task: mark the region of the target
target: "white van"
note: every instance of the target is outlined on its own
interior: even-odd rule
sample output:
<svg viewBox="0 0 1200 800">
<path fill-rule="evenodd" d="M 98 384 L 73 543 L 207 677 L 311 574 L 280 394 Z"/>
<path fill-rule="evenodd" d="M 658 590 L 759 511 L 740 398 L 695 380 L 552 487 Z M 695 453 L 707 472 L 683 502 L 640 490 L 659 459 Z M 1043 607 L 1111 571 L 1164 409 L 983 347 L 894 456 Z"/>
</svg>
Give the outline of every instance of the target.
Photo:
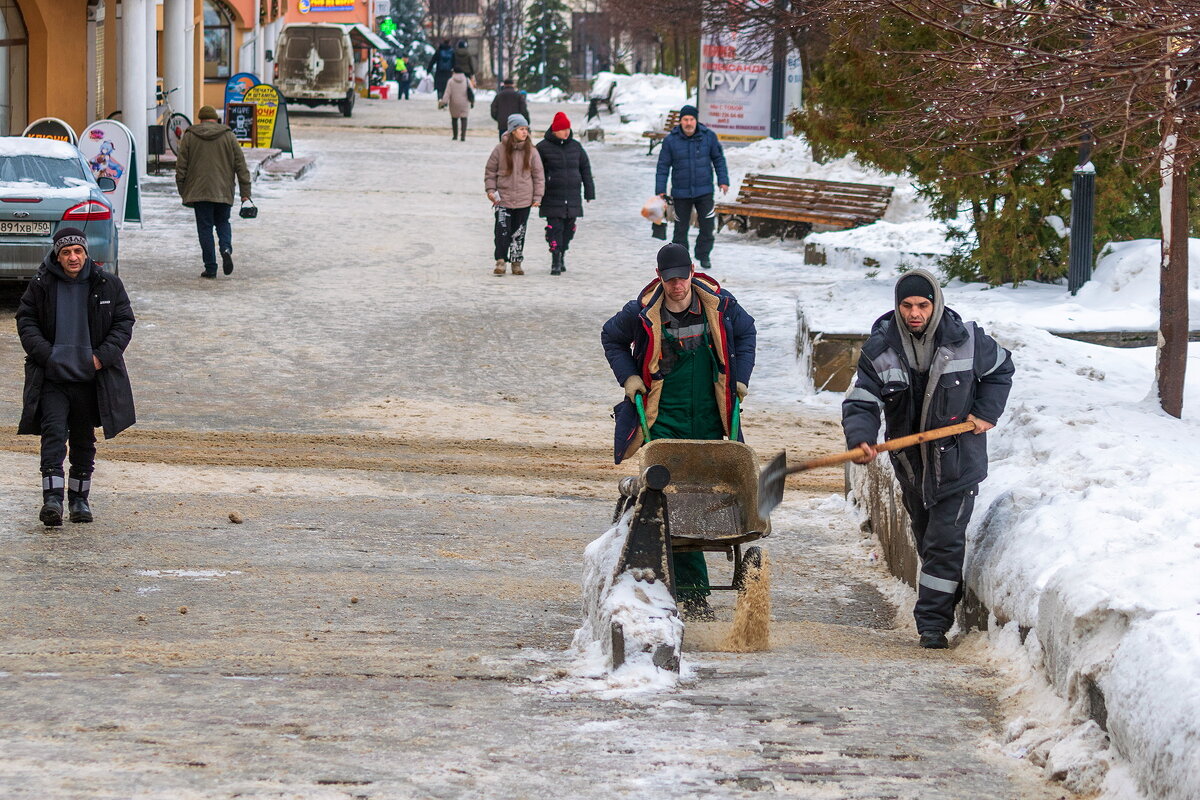
<svg viewBox="0 0 1200 800">
<path fill-rule="evenodd" d="M 312 107 L 323 105 L 336 105 L 345 117 L 351 116 L 355 98 L 354 53 L 347 27 L 336 24 L 319 23 L 315 24 L 289 24 L 281 30 L 275 50 L 275 85 L 289 104 L 297 103 Z"/>
</svg>

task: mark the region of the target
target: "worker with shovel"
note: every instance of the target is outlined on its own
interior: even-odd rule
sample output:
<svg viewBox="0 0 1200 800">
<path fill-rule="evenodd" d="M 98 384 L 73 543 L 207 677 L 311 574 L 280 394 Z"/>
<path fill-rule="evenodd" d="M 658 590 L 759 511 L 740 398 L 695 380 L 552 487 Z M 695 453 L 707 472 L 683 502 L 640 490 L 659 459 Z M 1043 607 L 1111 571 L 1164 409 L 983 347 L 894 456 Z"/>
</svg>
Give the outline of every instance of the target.
<svg viewBox="0 0 1200 800">
<path fill-rule="evenodd" d="M 713 278 L 696 274 L 687 248 L 673 242 L 662 247 L 657 254 L 657 277 L 603 326 L 601 338 L 610 367 L 627 396 L 615 409 L 616 429 L 614 457 L 617 464 L 634 454 L 647 439 L 717 440 L 729 436 L 742 440 L 736 421 L 736 406 L 746 396 L 755 358 L 756 330 L 753 318 Z M 686 617 L 712 618 L 707 599 L 711 589 L 703 552 L 674 553 L 673 567 L 678 594 Z M 644 404 L 644 428 L 636 404 Z"/>
<path fill-rule="evenodd" d="M 914 615 L 922 647 L 940 649 L 948 647 L 946 634 L 953 625 L 955 604 L 961 599 L 965 537 L 979 483 L 986 477 L 988 464 L 985 432 L 995 426 L 1005 408 L 1014 370 L 1011 354 L 972 322 L 966 321 L 945 305 L 939 283 L 928 271 L 914 270 L 901 276 L 895 287 L 895 308 L 878 319 L 861 351 L 855 384 L 843 403 L 843 426 L 848 446 L 862 450 L 857 463 L 868 463 L 875 458 L 881 410 L 890 439 L 965 422 L 974 424 L 967 432 L 890 452 L 893 465 L 922 563 Z"/>
</svg>

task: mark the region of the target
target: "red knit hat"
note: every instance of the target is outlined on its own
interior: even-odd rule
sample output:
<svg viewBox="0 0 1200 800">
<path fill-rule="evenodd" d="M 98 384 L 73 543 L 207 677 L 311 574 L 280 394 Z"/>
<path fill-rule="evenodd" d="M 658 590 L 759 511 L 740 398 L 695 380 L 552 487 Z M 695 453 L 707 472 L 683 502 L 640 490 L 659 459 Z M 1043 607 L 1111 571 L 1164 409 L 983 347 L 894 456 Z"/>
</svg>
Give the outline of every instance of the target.
<svg viewBox="0 0 1200 800">
<path fill-rule="evenodd" d="M 569 119 L 564 112 L 558 112 L 554 117 L 551 126 L 551 131 L 568 130 L 572 127 Z"/>
</svg>

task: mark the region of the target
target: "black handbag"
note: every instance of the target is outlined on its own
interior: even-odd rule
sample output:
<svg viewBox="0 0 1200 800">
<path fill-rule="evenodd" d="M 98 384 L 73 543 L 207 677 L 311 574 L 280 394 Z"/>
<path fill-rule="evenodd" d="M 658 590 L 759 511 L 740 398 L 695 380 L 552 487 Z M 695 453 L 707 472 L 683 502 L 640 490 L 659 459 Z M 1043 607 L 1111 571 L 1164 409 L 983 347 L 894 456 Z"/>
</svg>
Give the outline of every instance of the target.
<svg viewBox="0 0 1200 800">
<path fill-rule="evenodd" d="M 241 205 L 239 212 L 239 216 L 244 219 L 252 219 L 257 218 L 258 214 L 257 206 L 252 203 L 252 201 L 248 200 Z"/>
</svg>

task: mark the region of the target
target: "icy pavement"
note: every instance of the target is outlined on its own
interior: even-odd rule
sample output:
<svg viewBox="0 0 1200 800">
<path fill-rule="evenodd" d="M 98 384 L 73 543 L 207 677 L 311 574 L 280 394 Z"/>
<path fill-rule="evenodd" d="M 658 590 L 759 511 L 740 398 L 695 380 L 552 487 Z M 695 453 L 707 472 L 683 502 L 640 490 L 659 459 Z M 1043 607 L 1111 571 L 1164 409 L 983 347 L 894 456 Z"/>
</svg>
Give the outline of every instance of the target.
<svg viewBox="0 0 1200 800">
<path fill-rule="evenodd" d="M 1001 746 L 1004 720 L 1021 712 L 1003 699 L 1007 679 L 973 647 L 935 654 L 919 650 L 887 598 L 895 593 L 839 499 L 840 473 L 805 476 L 795 484 L 768 540 L 774 589 L 771 651 L 741 654 L 709 651 L 731 610 L 722 596 L 722 624 L 691 626 L 684 638 L 694 677 L 667 694 L 612 694 L 579 673 L 568 646 L 581 620 L 579 579 L 583 548 L 609 526 L 620 469 L 612 467 L 609 409 L 621 397 L 599 351 L 598 326 L 649 280 L 657 243 L 636 212 L 650 189 L 652 162 L 632 147 L 591 146 L 600 198 L 587 209 L 564 276 L 552 278 L 535 230 L 523 278 L 490 276 L 491 221 L 482 189 L 482 165 L 495 139 L 481 123 L 465 143 L 451 143 L 441 113 L 427 100 L 361 103 L 351 121 L 316 112 L 292 117 L 298 154 L 319 154 L 318 166 L 299 182 L 256 184 L 259 219 L 235 222 L 235 274 L 201 282 L 191 216 L 162 184 L 147 191 L 147 224 L 124 232 L 122 268 L 139 320 L 129 357 L 141 422 L 133 432 L 100 445 L 93 524 L 47 532 L 37 525 L 36 441 L 7 436 L 0 459 L 0 795 L 17 798 L 426 797 L 743 797 L 764 790 L 812 798 L 1058 798 L 1066 794 Z M 752 445 L 818 452 L 841 444 L 831 401 L 805 396 L 793 352 L 798 287 L 767 246 L 723 240 L 715 250 L 716 274 L 759 319 L 761 353 L 744 422 Z M 10 320 L 0 338 L 8 369 L 0 379 L 10 399 L 19 396 L 20 349 Z M 539 106 L 534 124 L 548 122 L 553 106 Z M 2 412 L 11 431 L 17 405 Z"/>
</svg>

